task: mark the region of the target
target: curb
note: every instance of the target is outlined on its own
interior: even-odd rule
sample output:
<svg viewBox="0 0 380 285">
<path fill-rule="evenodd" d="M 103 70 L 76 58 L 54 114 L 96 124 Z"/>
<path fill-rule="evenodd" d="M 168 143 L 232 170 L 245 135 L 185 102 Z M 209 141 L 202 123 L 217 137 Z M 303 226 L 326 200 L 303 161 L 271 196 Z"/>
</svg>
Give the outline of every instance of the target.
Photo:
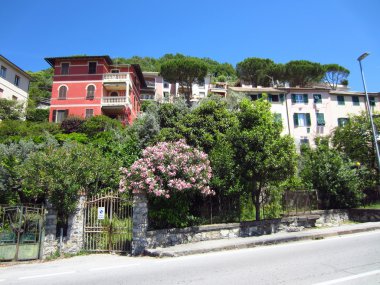
<svg viewBox="0 0 380 285">
<path fill-rule="evenodd" d="M 255 247 L 272 245 L 306 240 L 318 240 L 326 238 L 335 237 L 352 234 L 371 231 L 380 230 L 380 226 L 372 226 L 374 227 L 361 228 L 357 229 L 336 231 L 337 232 L 318 233 L 304 232 L 300 234 L 292 236 L 283 236 L 279 237 L 271 236 L 264 240 L 251 240 L 249 241 L 221 246 L 216 246 L 208 248 L 192 249 L 186 249 L 175 251 L 170 250 L 166 252 L 165 248 L 151 249 L 147 249 L 144 251 L 144 255 L 154 257 L 177 257 L 190 255 L 199 254 L 222 251 L 241 249 L 251 248 Z M 227 240 L 231 242 L 231 239 Z"/>
</svg>

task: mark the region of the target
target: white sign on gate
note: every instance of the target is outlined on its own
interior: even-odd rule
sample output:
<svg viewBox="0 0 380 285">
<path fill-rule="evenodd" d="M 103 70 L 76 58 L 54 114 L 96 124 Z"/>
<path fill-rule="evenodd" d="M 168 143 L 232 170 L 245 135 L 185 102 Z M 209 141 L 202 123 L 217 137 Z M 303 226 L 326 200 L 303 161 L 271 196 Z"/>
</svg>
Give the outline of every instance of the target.
<svg viewBox="0 0 380 285">
<path fill-rule="evenodd" d="M 98 207 L 98 220 L 104 220 L 105 216 L 105 207 Z"/>
</svg>

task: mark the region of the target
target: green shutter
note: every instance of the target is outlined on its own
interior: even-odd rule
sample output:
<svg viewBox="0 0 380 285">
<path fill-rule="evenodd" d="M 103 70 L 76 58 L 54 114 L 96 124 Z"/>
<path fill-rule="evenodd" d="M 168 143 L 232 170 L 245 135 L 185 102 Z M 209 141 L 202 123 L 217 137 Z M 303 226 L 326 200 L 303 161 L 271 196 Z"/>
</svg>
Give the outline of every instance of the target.
<svg viewBox="0 0 380 285">
<path fill-rule="evenodd" d="M 296 103 L 296 95 L 295 94 L 291 94 L 291 99 L 293 104 Z"/>
<path fill-rule="evenodd" d="M 345 103 L 344 96 L 337 96 L 338 105 L 345 105 Z"/>
<path fill-rule="evenodd" d="M 306 124 L 307 126 L 311 126 L 311 120 L 310 113 L 306 113 Z"/>
<path fill-rule="evenodd" d="M 325 122 L 324 115 L 323 113 L 317 113 L 317 125 L 320 126 L 325 126 Z"/>
<path fill-rule="evenodd" d="M 294 113 L 293 115 L 294 125 L 296 127 L 298 127 L 299 124 L 298 119 L 298 113 Z"/>
<path fill-rule="evenodd" d="M 280 97 L 280 101 L 283 102 L 285 101 L 285 97 L 284 94 L 280 94 L 279 97 Z"/>
<path fill-rule="evenodd" d="M 322 101 L 321 94 L 313 94 L 314 102 L 315 103 L 322 103 Z"/>
<path fill-rule="evenodd" d="M 260 92 L 257 96 L 258 99 L 261 99 L 262 98 L 262 94 Z"/>
<path fill-rule="evenodd" d="M 376 105 L 375 101 L 375 97 L 371 96 L 369 98 L 370 106 L 375 106 Z"/>
<path fill-rule="evenodd" d="M 308 95 L 307 94 L 303 94 L 304 103 L 307 104 L 308 104 Z"/>
<path fill-rule="evenodd" d="M 271 102 L 272 102 L 272 95 L 270 94 L 268 94 L 268 101 Z"/>
<path fill-rule="evenodd" d="M 353 105 L 357 106 L 360 105 L 359 101 L 359 97 L 357 96 L 352 96 L 352 99 Z"/>
</svg>

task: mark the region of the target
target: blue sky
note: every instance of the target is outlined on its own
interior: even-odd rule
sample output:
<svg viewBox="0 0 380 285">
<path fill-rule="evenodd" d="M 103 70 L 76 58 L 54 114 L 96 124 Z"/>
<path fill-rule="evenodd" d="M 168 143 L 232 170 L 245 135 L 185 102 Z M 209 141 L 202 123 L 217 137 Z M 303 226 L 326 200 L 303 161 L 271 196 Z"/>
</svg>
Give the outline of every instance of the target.
<svg viewBox="0 0 380 285">
<path fill-rule="evenodd" d="M 113 57 L 148 56 L 159 57 L 166 53 L 180 53 L 201 57 L 208 57 L 223 62 L 229 62 L 233 65 L 247 57 L 257 57 L 270 58 L 277 62 L 285 63 L 291 60 L 302 59 L 324 63 L 337 63 L 347 68 L 352 72 L 349 78 L 351 89 L 356 90 L 363 90 L 357 58 L 363 52 L 368 51 L 372 54 L 363 62 L 368 89 L 372 91 L 380 91 L 380 0 L 286 0 L 239 1 L 160 0 L 114 1 L 60 0 L 52 1 L 38 0 L 34 1 L 26 0 L 13 1 L 1 0 L 0 15 L 2 26 L 0 34 L 0 53 L 25 70 L 37 71 L 49 67 L 43 58 L 51 56 L 66 56 L 76 54 L 99 55 L 107 54 Z"/>
</svg>

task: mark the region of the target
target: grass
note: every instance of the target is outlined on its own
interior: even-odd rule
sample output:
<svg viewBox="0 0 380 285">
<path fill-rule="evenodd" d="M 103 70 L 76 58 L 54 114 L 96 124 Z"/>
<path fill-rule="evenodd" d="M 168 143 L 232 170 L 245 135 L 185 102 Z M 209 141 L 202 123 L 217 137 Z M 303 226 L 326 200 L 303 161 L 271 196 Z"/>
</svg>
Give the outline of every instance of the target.
<svg viewBox="0 0 380 285">
<path fill-rule="evenodd" d="M 380 209 L 380 202 L 372 204 L 359 207 L 361 209 Z"/>
</svg>

